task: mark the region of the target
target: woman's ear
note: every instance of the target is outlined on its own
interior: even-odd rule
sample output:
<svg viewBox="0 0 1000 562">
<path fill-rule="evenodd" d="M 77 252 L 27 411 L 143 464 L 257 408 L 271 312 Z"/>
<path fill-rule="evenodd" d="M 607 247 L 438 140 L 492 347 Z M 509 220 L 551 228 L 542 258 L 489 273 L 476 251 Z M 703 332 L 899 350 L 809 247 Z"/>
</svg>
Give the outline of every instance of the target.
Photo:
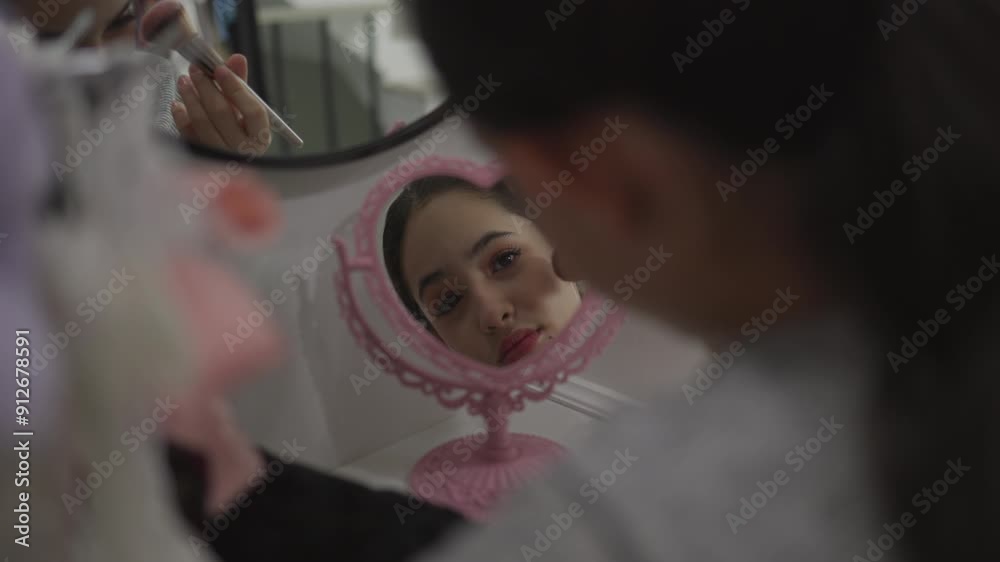
<svg viewBox="0 0 1000 562">
<path fill-rule="evenodd" d="M 561 227 L 570 229 L 586 220 L 616 240 L 637 240 L 650 222 L 656 219 L 658 191 L 664 186 L 657 176 L 665 170 L 655 169 L 667 159 L 662 152 L 665 147 L 656 145 L 662 138 L 653 134 L 655 125 L 640 113 L 591 112 L 576 116 L 571 123 L 555 132 L 503 133 L 484 132 L 485 139 L 498 150 L 511 173 L 517 180 L 511 184 L 520 195 L 534 201 L 541 210 L 537 222 L 544 229 L 554 225 L 555 215 L 562 215 Z M 549 207 L 568 209 L 569 213 L 550 212 Z"/>
<path fill-rule="evenodd" d="M 509 180 L 509 185 L 521 196 L 533 201 L 538 201 L 542 198 L 549 198 L 563 202 L 572 201 L 574 206 L 592 206 L 596 204 L 595 199 L 599 194 L 585 189 L 576 182 L 570 167 L 570 159 L 574 149 L 572 143 L 568 140 L 572 135 L 568 133 L 536 133 L 532 134 L 513 134 L 495 135 L 489 138 L 492 145 L 497 148 L 515 179 Z M 572 189 L 564 189 L 571 185 Z"/>
</svg>

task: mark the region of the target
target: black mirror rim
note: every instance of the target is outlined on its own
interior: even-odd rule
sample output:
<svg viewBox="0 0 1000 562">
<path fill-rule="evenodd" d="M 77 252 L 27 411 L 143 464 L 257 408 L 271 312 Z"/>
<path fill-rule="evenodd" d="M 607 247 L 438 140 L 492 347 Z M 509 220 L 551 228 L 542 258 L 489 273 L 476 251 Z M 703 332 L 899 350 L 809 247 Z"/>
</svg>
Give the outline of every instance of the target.
<svg viewBox="0 0 1000 562">
<path fill-rule="evenodd" d="M 201 158 L 230 161 L 252 162 L 254 166 L 261 168 L 309 168 L 329 166 L 354 162 L 389 150 L 420 135 L 443 121 L 450 105 L 450 99 L 445 99 L 439 106 L 419 119 L 390 134 L 368 142 L 326 154 L 312 154 L 300 156 L 266 156 L 256 157 L 239 154 L 185 141 L 181 141 L 188 151 Z"/>
</svg>

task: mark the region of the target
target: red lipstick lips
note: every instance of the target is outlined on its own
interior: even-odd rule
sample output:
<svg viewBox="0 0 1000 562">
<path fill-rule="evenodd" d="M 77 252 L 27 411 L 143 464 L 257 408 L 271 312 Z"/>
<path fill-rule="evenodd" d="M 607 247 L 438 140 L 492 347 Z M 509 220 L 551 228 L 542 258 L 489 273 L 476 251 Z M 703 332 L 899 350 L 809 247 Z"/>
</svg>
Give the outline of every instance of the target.
<svg viewBox="0 0 1000 562">
<path fill-rule="evenodd" d="M 499 356 L 499 364 L 506 365 L 514 362 L 529 354 L 535 347 L 541 336 L 540 330 L 523 328 L 514 331 L 510 334 L 501 342 Z"/>
</svg>

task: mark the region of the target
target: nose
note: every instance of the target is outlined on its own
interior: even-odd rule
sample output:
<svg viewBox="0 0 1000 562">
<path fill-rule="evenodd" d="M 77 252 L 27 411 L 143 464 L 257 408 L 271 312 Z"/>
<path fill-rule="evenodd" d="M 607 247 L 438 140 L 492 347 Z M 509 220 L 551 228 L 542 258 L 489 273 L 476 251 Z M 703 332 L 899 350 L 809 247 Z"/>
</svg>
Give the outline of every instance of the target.
<svg viewBox="0 0 1000 562">
<path fill-rule="evenodd" d="M 478 309 L 479 325 L 481 331 L 488 334 L 493 333 L 512 324 L 514 317 L 514 306 L 500 292 L 479 289 L 475 291 L 472 297 L 475 301 Z"/>
</svg>

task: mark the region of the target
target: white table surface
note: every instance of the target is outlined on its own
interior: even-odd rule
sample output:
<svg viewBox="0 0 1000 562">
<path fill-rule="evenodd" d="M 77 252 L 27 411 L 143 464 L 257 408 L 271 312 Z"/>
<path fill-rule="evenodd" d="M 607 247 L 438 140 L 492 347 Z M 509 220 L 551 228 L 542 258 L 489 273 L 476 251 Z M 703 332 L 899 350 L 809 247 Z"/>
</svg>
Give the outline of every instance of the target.
<svg viewBox="0 0 1000 562">
<path fill-rule="evenodd" d="M 339 467 L 334 471 L 336 475 L 363 483 L 377 489 L 392 489 L 402 491 L 407 489 L 406 481 L 411 468 L 425 454 L 433 448 L 451 439 L 470 434 L 484 427 L 483 417 L 470 417 L 463 411 L 431 427 L 357 460 Z M 528 404 L 524 411 L 515 413 L 510 419 L 511 432 L 534 434 L 551 439 L 570 449 L 580 445 L 589 435 L 595 423 L 604 423 L 591 417 L 547 400 Z"/>
</svg>

